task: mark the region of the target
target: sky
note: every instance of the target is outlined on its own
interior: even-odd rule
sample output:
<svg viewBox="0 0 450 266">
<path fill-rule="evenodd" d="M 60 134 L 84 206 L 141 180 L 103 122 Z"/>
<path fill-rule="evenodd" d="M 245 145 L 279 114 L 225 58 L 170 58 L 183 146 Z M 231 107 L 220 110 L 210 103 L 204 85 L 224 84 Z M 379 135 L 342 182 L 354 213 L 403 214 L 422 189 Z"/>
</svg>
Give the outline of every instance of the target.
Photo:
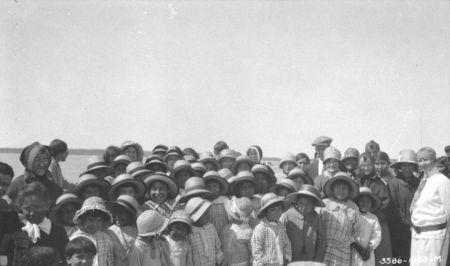
<svg viewBox="0 0 450 266">
<path fill-rule="evenodd" d="M 321 135 L 333 137 L 333 145 L 343 151 L 348 147 L 362 148 L 372 139 L 380 143 L 381 149 L 395 157 L 401 149 L 431 146 L 441 155 L 444 147 L 450 143 L 450 26 L 450 1 L 83 1 L 7 0 L 0 4 L 0 147 L 23 147 L 36 140 L 46 144 L 56 137 L 65 140 L 71 148 L 104 148 L 112 144 L 119 145 L 126 140 L 138 141 L 147 150 L 160 143 L 194 148 L 199 151 L 208 151 L 219 140 L 225 140 L 231 148 L 241 151 L 254 144 L 260 144 L 266 156 L 279 156 L 286 152 L 306 152 L 313 156 L 312 140 Z"/>
</svg>

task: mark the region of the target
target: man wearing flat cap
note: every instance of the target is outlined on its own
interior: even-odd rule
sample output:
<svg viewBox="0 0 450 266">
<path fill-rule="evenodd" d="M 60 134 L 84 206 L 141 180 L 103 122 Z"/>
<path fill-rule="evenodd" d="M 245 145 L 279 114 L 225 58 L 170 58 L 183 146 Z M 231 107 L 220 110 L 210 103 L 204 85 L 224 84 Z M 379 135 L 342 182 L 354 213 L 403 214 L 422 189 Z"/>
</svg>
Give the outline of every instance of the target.
<svg viewBox="0 0 450 266">
<path fill-rule="evenodd" d="M 318 175 L 322 174 L 323 170 L 323 154 L 325 149 L 330 146 L 331 143 L 333 139 L 329 137 L 325 136 L 319 136 L 313 141 L 312 145 L 315 149 L 315 158 L 309 165 L 305 166 L 305 172 L 310 178 L 314 180 Z"/>
</svg>

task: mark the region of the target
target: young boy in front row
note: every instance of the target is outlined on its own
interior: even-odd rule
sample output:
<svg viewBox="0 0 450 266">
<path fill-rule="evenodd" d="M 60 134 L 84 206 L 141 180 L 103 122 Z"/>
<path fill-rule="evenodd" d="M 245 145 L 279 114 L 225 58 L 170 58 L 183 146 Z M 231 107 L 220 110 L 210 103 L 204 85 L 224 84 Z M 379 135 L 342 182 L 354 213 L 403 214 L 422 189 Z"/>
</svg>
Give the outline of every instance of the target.
<svg viewBox="0 0 450 266">
<path fill-rule="evenodd" d="M 92 266 L 94 258 L 97 252 L 95 245 L 91 240 L 85 237 L 76 237 L 67 244 L 65 248 L 66 259 L 69 266 Z"/>
<path fill-rule="evenodd" d="M 289 239 L 291 243 L 292 253 L 292 261 L 309 261 L 322 262 L 325 253 L 326 245 L 326 230 L 325 225 L 320 216 L 314 209 L 316 207 L 324 207 L 319 191 L 314 186 L 305 184 L 300 187 L 298 192 L 291 193 L 287 196 L 287 200 L 293 203 L 294 207 L 287 210 L 280 219 L 281 223 L 285 225 Z"/>
<path fill-rule="evenodd" d="M 168 227 L 168 232 L 165 238 L 169 244 L 170 250 L 170 255 L 171 261 L 174 266 L 194 266 L 193 261 L 192 255 L 192 251 L 188 241 L 188 237 L 192 230 L 192 222 L 189 216 L 186 212 L 182 210 L 178 210 L 171 215 L 170 220 Z"/>
<path fill-rule="evenodd" d="M 261 199 L 261 208 L 256 216 L 261 219 L 261 220 L 255 228 L 251 240 L 252 253 L 254 266 L 271 265 L 284 265 L 291 261 L 291 245 L 287 235 L 285 226 L 279 222 L 279 220 L 284 210 L 284 200 L 279 198 L 275 193 L 266 193 Z"/>
</svg>

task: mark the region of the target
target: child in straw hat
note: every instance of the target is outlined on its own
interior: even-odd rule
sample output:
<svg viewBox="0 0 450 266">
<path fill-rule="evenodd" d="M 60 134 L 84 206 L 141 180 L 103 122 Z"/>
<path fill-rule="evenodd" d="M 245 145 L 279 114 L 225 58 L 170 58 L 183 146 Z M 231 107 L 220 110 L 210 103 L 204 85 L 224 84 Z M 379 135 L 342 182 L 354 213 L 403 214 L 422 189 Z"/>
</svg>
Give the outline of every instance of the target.
<svg viewBox="0 0 450 266">
<path fill-rule="evenodd" d="M 247 198 L 244 197 L 240 198 L 234 198 L 226 202 L 225 207 L 228 215 L 232 223 L 226 226 L 223 235 L 224 265 L 231 265 L 250 266 L 252 262 L 251 251 L 251 243 L 250 245 L 253 230 L 249 224 L 252 212 L 253 212 L 252 202 Z"/>
<path fill-rule="evenodd" d="M 83 202 L 82 208 L 75 213 L 74 222 L 78 227 L 80 229 L 71 236 L 71 240 L 77 237 L 86 237 L 95 243 L 97 248 L 97 253 L 93 266 L 113 266 L 113 244 L 109 236 L 105 232 L 113 220 L 111 214 L 107 209 L 104 200 L 98 197 L 90 197 Z"/>
<path fill-rule="evenodd" d="M 178 188 L 176 184 L 172 179 L 172 178 L 161 172 L 156 172 L 147 177 L 144 181 L 148 188 L 148 192 L 147 196 L 148 200 L 142 205 L 142 209 L 147 210 L 154 210 L 158 212 L 167 218 L 169 218 L 173 211 L 177 209 L 177 204 L 173 201 L 178 194 Z"/>
<path fill-rule="evenodd" d="M 257 215 L 261 220 L 255 228 L 251 240 L 253 261 L 253 265 L 257 266 L 264 265 L 279 265 L 281 266 L 287 264 L 291 259 L 291 245 L 287 235 L 285 226 L 279 222 L 279 220 L 284 210 L 284 200 L 280 198 L 274 193 L 266 193 L 261 199 L 261 208 Z"/>
<path fill-rule="evenodd" d="M 351 265 L 375 265 L 375 258 L 374 251 L 380 243 L 382 234 L 380 225 L 376 216 L 370 212 L 377 210 L 380 206 L 380 201 L 376 195 L 367 187 L 360 187 L 359 194 L 355 201 L 358 204 L 361 215 L 359 215 L 359 222 L 361 230 L 354 243 L 352 243 L 351 256 Z"/>
<path fill-rule="evenodd" d="M 292 249 L 292 261 L 309 261 L 322 262 L 325 253 L 326 243 L 326 230 L 325 225 L 318 212 L 315 211 L 315 207 L 323 207 L 324 205 L 320 198 L 320 194 L 314 186 L 305 184 L 301 186 L 297 192 L 292 193 L 287 196 L 287 200 L 293 203 L 294 207 L 287 210 L 279 220 L 285 225 Z"/>
<path fill-rule="evenodd" d="M 189 242 L 192 248 L 194 265 L 211 266 L 222 263 L 223 259 L 223 254 L 220 240 L 214 227 L 210 222 L 210 212 L 211 202 L 199 197 L 194 197 L 189 200 L 186 205 L 185 210 L 190 216 L 193 223 L 192 232 L 189 236 Z"/>
<path fill-rule="evenodd" d="M 73 223 L 73 219 L 77 210 L 81 208 L 82 200 L 72 193 L 67 193 L 60 196 L 56 201 L 56 203 L 52 210 L 51 214 L 51 218 L 52 222 L 61 226 L 65 229 L 67 236 L 70 238 L 73 233 L 78 230 L 77 226 Z"/>
<path fill-rule="evenodd" d="M 171 251 L 170 255 L 171 261 L 174 266 L 194 266 L 193 261 L 192 255 L 192 251 L 188 241 L 188 237 L 192 230 L 192 222 L 189 216 L 184 210 L 179 210 L 174 212 L 170 218 L 170 221 L 168 227 L 168 233 L 165 237 L 169 244 L 170 250 Z"/>
<path fill-rule="evenodd" d="M 358 216 L 360 216 L 357 205 L 350 200 L 357 196 L 358 192 L 357 184 L 345 173 L 339 172 L 325 183 L 324 192 L 327 198 L 323 200 L 325 204 L 322 214 L 326 225 L 326 250 L 323 262 L 328 265 L 350 265 L 351 259 L 350 245 L 359 234 L 360 229 Z"/>
<path fill-rule="evenodd" d="M 161 235 L 167 227 L 170 220 L 154 210 L 147 210 L 140 214 L 137 219 L 138 235 L 130 254 L 129 259 L 129 265 L 136 266 L 159 265 L 171 265 L 170 250 L 168 243 Z"/>
</svg>

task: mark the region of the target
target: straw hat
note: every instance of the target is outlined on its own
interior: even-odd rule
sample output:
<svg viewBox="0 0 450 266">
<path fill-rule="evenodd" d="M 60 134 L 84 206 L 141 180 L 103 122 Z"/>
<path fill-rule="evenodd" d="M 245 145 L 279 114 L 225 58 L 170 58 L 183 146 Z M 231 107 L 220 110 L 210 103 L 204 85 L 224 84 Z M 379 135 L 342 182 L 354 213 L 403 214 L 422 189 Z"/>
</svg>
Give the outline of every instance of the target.
<svg viewBox="0 0 450 266">
<path fill-rule="evenodd" d="M 194 175 L 194 172 L 192 168 L 190 163 L 184 160 L 177 160 L 174 165 L 174 167 L 173 171 L 174 175 L 181 171 L 187 171 L 192 175 L 190 176 Z"/>
<path fill-rule="evenodd" d="M 80 208 L 82 204 L 82 200 L 79 197 L 72 193 L 65 193 L 58 197 L 53 208 L 53 211 L 57 212 L 62 206 L 68 203 L 76 203 Z"/>
<path fill-rule="evenodd" d="M 196 162 L 197 159 L 196 159 L 194 155 L 190 154 L 187 154 L 183 156 L 184 157 L 182 158 L 190 163 Z"/>
<path fill-rule="evenodd" d="M 173 213 L 172 214 L 170 217 L 169 225 L 176 222 L 180 222 L 185 224 L 188 225 L 189 229 L 192 230 L 192 221 L 189 215 L 186 211 L 182 210 L 178 210 Z"/>
<path fill-rule="evenodd" d="M 335 159 L 339 161 L 341 160 L 341 155 L 340 151 L 336 148 L 332 147 L 327 147 L 324 151 L 323 157 L 323 161 L 324 163 L 329 159 Z"/>
<path fill-rule="evenodd" d="M 193 222 L 197 222 L 209 208 L 212 204 L 211 202 L 205 199 L 203 199 L 199 197 L 190 198 L 185 207 L 185 211 L 189 214 L 190 217 Z"/>
<path fill-rule="evenodd" d="M 151 170 L 152 165 L 156 165 L 163 169 L 162 170 L 162 171 L 167 172 L 168 170 L 168 168 L 166 164 L 161 160 L 159 156 L 155 155 L 157 156 L 152 156 L 148 158 L 147 159 L 145 163 L 145 168 L 149 170 Z"/>
<path fill-rule="evenodd" d="M 134 178 L 142 180 L 144 178 L 150 174 L 152 172 L 145 168 L 142 162 L 133 162 L 129 164 L 126 169 L 127 174 L 131 175 Z"/>
<path fill-rule="evenodd" d="M 208 162 L 214 164 L 216 170 L 220 168 L 220 166 L 218 162 L 213 156 L 212 154 L 208 153 L 201 153 L 198 161 L 204 164 Z"/>
<path fill-rule="evenodd" d="M 184 203 L 186 202 L 190 199 L 194 197 L 203 197 L 208 198 L 212 197 L 212 192 L 206 189 L 206 187 L 203 179 L 198 177 L 190 177 L 185 183 L 185 190 L 186 194 L 182 196 L 179 200 L 180 203 Z"/>
<path fill-rule="evenodd" d="M 79 178 L 77 183 L 75 187 L 72 192 L 77 195 L 81 192 L 83 188 L 89 185 L 97 185 L 100 189 L 100 193 L 104 195 L 109 191 L 110 187 L 110 183 L 102 179 L 100 179 L 95 176 L 91 174 L 84 174 Z"/>
<path fill-rule="evenodd" d="M 93 196 L 86 199 L 83 203 L 81 209 L 78 210 L 75 215 L 73 219 L 74 224 L 79 225 L 81 221 L 80 218 L 82 215 L 89 211 L 99 211 L 103 213 L 107 216 L 109 220 L 105 222 L 112 223 L 112 217 L 111 213 L 107 210 L 105 203 L 105 202 L 102 198 Z"/>
<path fill-rule="evenodd" d="M 225 179 L 230 183 L 233 182 L 229 180 L 236 176 L 232 173 L 230 169 L 226 168 L 225 168 L 218 170 L 218 173 L 221 177 Z"/>
<path fill-rule="evenodd" d="M 106 202 L 106 205 L 111 207 L 115 206 L 119 206 L 124 208 L 130 212 L 135 217 L 140 209 L 139 204 L 134 197 L 127 195 L 121 195 L 114 201 Z"/>
<path fill-rule="evenodd" d="M 359 155 L 359 151 L 355 148 L 351 147 L 345 150 L 344 155 L 342 159 L 342 161 L 346 161 L 345 160 L 350 158 L 354 158 L 358 159 L 360 154 Z"/>
<path fill-rule="evenodd" d="M 229 185 L 228 181 L 224 178 L 223 178 L 215 171 L 209 171 L 204 174 L 203 179 L 205 183 L 211 180 L 215 180 L 219 182 L 221 186 L 221 190 L 220 194 L 222 195 L 226 195 Z"/>
<path fill-rule="evenodd" d="M 203 173 L 202 176 L 204 175 L 204 174 L 207 170 L 203 163 L 199 162 L 195 162 L 191 164 L 192 169 L 195 171 L 199 171 Z"/>
<path fill-rule="evenodd" d="M 235 174 L 237 174 L 237 168 L 239 164 L 244 163 L 248 163 L 250 166 L 250 168 L 256 163 L 252 160 L 246 155 L 240 155 L 240 156 L 236 158 L 236 159 L 233 163 L 230 170 Z"/>
<path fill-rule="evenodd" d="M 94 170 L 103 169 L 106 171 L 108 167 L 105 162 L 103 157 L 98 155 L 95 155 L 88 158 L 88 162 L 86 167 L 86 171 L 85 171 L 79 175 L 80 177 L 85 174 L 90 174 L 94 172 Z"/>
<path fill-rule="evenodd" d="M 303 183 L 306 184 L 313 185 L 313 180 L 307 175 L 306 175 L 304 171 L 298 168 L 295 168 L 291 170 L 288 175 L 287 178 L 292 180 L 298 178 L 299 178 L 303 179 Z"/>
<path fill-rule="evenodd" d="M 293 162 L 296 166 L 297 164 L 297 163 L 295 155 L 292 153 L 285 153 L 281 158 L 279 165 L 279 168 L 282 168 L 282 165 L 286 162 Z"/>
<path fill-rule="evenodd" d="M 136 198 L 139 199 L 144 196 L 145 192 L 146 192 L 146 188 L 145 184 L 141 181 L 137 179 L 134 179 L 131 175 L 127 174 L 121 174 L 114 179 L 112 183 L 111 189 L 109 191 L 108 196 L 110 200 L 115 200 L 118 195 L 120 186 L 121 186 L 125 184 L 129 184 L 133 185 L 136 189 Z"/>
<path fill-rule="evenodd" d="M 372 208 L 370 209 L 371 213 L 373 211 L 375 211 L 380 208 L 381 204 L 381 202 L 379 198 L 373 193 L 369 187 L 367 187 L 363 186 L 359 188 L 359 193 L 357 197 L 356 197 L 354 201 L 357 203 L 362 196 L 368 196 L 371 198 L 372 202 Z"/>
<path fill-rule="evenodd" d="M 229 149 L 225 149 L 223 150 L 222 150 L 217 158 L 217 161 L 220 163 L 221 160 L 225 158 L 227 158 L 236 159 L 235 154 L 235 152 L 233 150 Z"/>
<path fill-rule="evenodd" d="M 167 186 L 169 191 L 168 198 L 169 199 L 174 199 L 178 194 L 178 188 L 176 184 L 172 179 L 172 178 L 162 172 L 156 172 L 148 176 L 144 181 L 144 182 L 149 189 L 149 191 L 151 186 L 154 182 L 158 181 L 163 183 Z"/>
<path fill-rule="evenodd" d="M 269 169 L 266 165 L 260 164 L 256 164 L 252 167 L 251 171 L 255 176 L 257 172 L 258 173 L 262 173 L 266 175 L 268 179 L 269 183 L 274 184 L 275 184 L 277 180 L 276 178 Z"/>
<path fill-rule="evenodd" d="M 266 209 L 273 205 L 277 203 L 281 203 L 283 209 L 284 209 L 285 201 L 283 198 L 279 197 L 274 193 L 265 193 L 261 198 L 261 208 L 258 212 L 257 214 L 257 218 L 262 218 L 262 215 Z"/>
<path fill-rule="evenodd" d="M 158 145 L 156 145 L 153 149 L 152 151 L 153 153 L 162 152 L 166 153 L 168 149 L 168 147 L 164 145 L 160 144 Z"/>
<path fill-rule="evenodd" d="M 319 136 L 313 141 L 311 145 L 314 147 L 317 146 L 329 146 L 331 143 L 333 139 L 329 137 L 325 136 Z"/>
<path fill-rule="evenodd" d="M 391 166 L 392 168 L 396 168 L 400 166 L 402 163 L 406 163 L 413 164 L 417 166 L 418 166 L 418 159 L 417 155 L 413 150 L 409 149 L 405 149 L 399 152 L 399 156 L 397 162 L 393 163 Z"/>
<path fill-rule="evenodd" d="M 312 185 L 306 184 L 305 184 L 301 186 L 297 192 L 295 192 L 287 195 L 286 199 L 292 202 L 296 202 L 298 197 L 302 196 L 306 196 L 310 198 L 314 199 L 314 203 L 315 207 L 324 207 L 325 205 L 321 199 L 320 194 L 317 188 Z"/>
<path fill-rule="evenodd" d="M 289 192 L 292 193 L 297 191 L 297 184 L 292 180 L 287 178 L 283 178 L 285 179 L 280 180 L 276 183 L 274 187 L 275 191 L 279 190 L 277 189 L 285 188 L 291 191 Z"/>
<path fill-rule="evenodd" d="M 224 207 L 230 217 L 238 221 L 244 222 L 248 222 L 249 218 L 250 218 L 251 214 L 254 210 L 253 204 L 251 200 L 245 197 L 238 198 L 234 197 L 232 199 L 225 201 Z"/>
<path fill-rule="evenodd" d="M 116 165 L 121 163 L 124 164 L 129 165 L 127 164 L 131 163 L 131 158 L 129 156 L 122 154 L 120 155 L 118 155 L 114 160 L 112 166 L 113 164 L 113 168 Z"/>
<path fill-rule="evenodd" d="M 348 176 L 348 174 L 343 172 L 339 172 L 333 177 L 329 179 L 325 182 L 324 188 L 324 192 L 326 196 L 330 198 L 333 195 L 332 190 L 333 184 L 337 181 L 342 180 L 346 182 L 349 186 L 350 190 L 349 197 L 350 199 L 354 199 L 358 194 L 358 187 L 356 183 Z"/>
<path fill-rule="evenodd" d="M 167 161 L 167 159 L 171 156 L 176 156 L 180 161 L 183 157 L 182 154 L 178 152 L 177 151 L 172 149 L 173 150 L 168 150 L 166 154 L 163 159 L 166 163 Z"/>
<path fill-rule="evenodd" d="M 136 222 L 138 230 L 138 236 L 144 237 L 160 235 L 167 227 L 169 223 L 169 219 L 165 217 L 158 212 L 153 210 L 146 210 L 139 215 Z"/>
<path fill-rule="evenodd" d="M 254 176 L 252 172 L 248 171 L 242 171 L 240 172 L 239 172 L 235 179 L 232 181 L 231 186 L 231 191 L 235 196 L 239 196 L 237 192 L 238 192 L 237 189 L 242 182 L 251 182 L 254 186 L 256 190 L 256 185 Z"/>
</svg>

